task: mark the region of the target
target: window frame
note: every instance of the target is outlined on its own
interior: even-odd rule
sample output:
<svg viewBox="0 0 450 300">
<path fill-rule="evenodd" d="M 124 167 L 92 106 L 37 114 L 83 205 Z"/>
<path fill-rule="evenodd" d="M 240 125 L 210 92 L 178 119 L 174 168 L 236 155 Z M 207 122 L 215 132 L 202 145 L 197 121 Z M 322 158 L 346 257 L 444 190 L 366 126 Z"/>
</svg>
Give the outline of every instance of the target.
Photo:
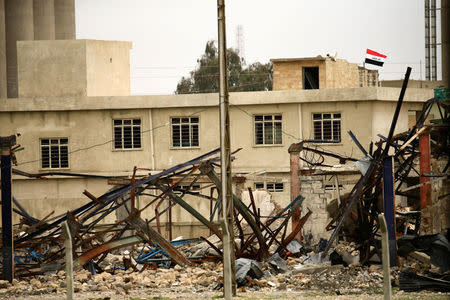
<svg viewBox="0 0 450 300">
<path fill-rule="evenodd" d="M 252 138 L 254 147 L 280 147 L 284 146 L 283 133 L 283 113 L 256 113 L 252 115 L 253 131 L 253 136 Z M 270 116 L 272 117 L 271 121 L 272 125 L 272 137 L 273 143 L 266 143 L 265 126 L 266 121 L 264 117 Z M 262 139 L 263 143 L 258 145 L 257 140 L 257 127 L 256 129 L 258 123 L 262 123 L 262 128 L 263 130 L 262 135 Z M 275 143 L 276 133 L 276 128 L 275 123 L 281 123 L 280 135 L 281 143 Z M 256 120 L 256 116 L 261 116 L 263 120 Z M 281 120 L 276 120 L 275 117 L 277 116 L 281 117 Z"/>
<path fill-rule="evenodd" d="M 39 154 L 40 160 L 39 169 L 42 170 L 66 170 L 70 169 L 71 164 L 70 161 L 70 156 L 69 137 L 67 136 L 60 136 L 58 137 L 55 136 L 51 137 L 40 137 L 39 140 Z M 58 153 L 59 167 L 52 167 L 51 150 L 51 140 L 55 140 L 57 139 L 58 141 Z M 61 145 L 65 145 L 67 148 L 67 167 L 61 167 Z M 47 146 L 49 149 L 49 167 L 43 167 L 44 158 L 42 152 L 43 146 Z M 48 146 L 42 144 L 43 139 L 44 140 L 48 140 L 49 142 Z M 61 144 L 61 139 L 66 139 L 67 143 L 65 144 Z"/>
<path fill-rule="evenodd" d="M 280 193 L 285 192 L 285 189 L 284 182 L 254 182 L 254 186 L 255 190 L 258 189 L 265 189 L 270 192 Z M 276 187 L 278 185 L 282 185 L 282 188 Z M 263 185 L 263 187 L 257 187 L 257 185 Z M 271 186 L 273 187 L 269 187 L 269 185 Z"/>
<path fill-rule="evenodd" d="M 190 184 L 185 183 L 178 186 L 181 189 L 187 190 L 194 194 L 201 194 L 202 190 L 202 188 L 201 184 L 195 183 L 197 184 L 191 185 L 193 186 L 189 188 Z M 180 191 L 175 191 L 175 194 L 180 195 L 183 193 Z M 187 194 L 190 195 L 192 194 Z"/>
<path fill-rule="evenodd" d="M 170 146 L 169 148 L 173 150 L 194 149 L 198 149 L 201 147 L 200 144 L 200 124 L 201 120 L 200 116 L 171 116 L 170 119 Z M 189 122 L 183 124 L 187 124 L 189 129 L 189 146 L 182 146 L 182 129 L 181 127 L 183 123 L 182 123 L 181 119 L 185 119 L 183 118 L 188 118 Z M 174 140 L 174 132 L 173 128 L 175 124 L 179 124 L 179 131 L 180 137 L 179 135 L 180 146 L 175 146 L 173 142 Z M 193 146 L 192 147 L 193 141 L 193 134 L 192 127 L 196 125 L 197 127 L 197 145 Z M 173 123 L 173 119 L 180 119 L 180 123 Z M 198 120 L 197 123 L 191 123 L 193 118 Z"/>
<path fill-rule="evenodd" d="M 312 125 L 312 129 L 314 140 L 323 140 L 324 136 L 323 115 L 328 114 L 332 115 L 330 119 L 324 119 L 326 120 L 330 120 L 331 122 L 331 138 L 329 141 L 319 142 L 314 142 L 317 143 L 333 145 L 337 145 L 342 144 L 342 127 L 343 129 L 342 122 L 343 124 L 342 112 L 338 111 L 334 111 L 336 112 L 313 112 L 311 115 Z M 339 139 L 337 140 L 334 139 L 333 121 L 339 121 Z M 316 138 L 315 125 L 316 121 L 321 123 L 321 138 Z M 321 114 L 321 119 L 319 120 L 315 120 L 313 116 L 317 114 Z M 336 113 L 337 114 L 341 115 L 339 117 L 335 117 Z M 332 142 L 334 141 L 339 141 L 337 142 Z"/>
<path fill-rule="evenodd" d="M 317 66 L 303 66 L 302 69 L 302 90 L 311 90 L 320 89 L 320 68 L 317 64 Z M 308 69 L 313 69 L 311 68 L 317 69 L 317 88 L 306 89 L 305 87 L 306 85 L 306 80 L 307 78 L 305 70 Z"/>
<path fill-rule="evenodd" d="M 142 118 L 138 117 L 113 117 L 112 120 L 112 135 L 113 139 L 112 144 L 112 151 L 139 151 L 143 150 L 143 141 Z M 124 126 L 123 121 L 126 120 L 131 120 L 131 135 L 132 145 L 134 145 L 134 135 L 133 128 L 135 127 L 139 127 L 140 143 L 140 147 L 138 147 L 124 148 L 124 137 L 123 130 Z M 122 147 L 120 148 L 116 148 L 115 135 L 115 131 L 116 127 L 120 126 L 122 128 L 121 135 L 121 143 Z M 115 125 L 115 120 L 121 120 L 123 124 L 119 125 Z M 139 124 L 137 125 L 133 124 L 134 119 L 135 120 L 139 120 Z"/>
</svg>

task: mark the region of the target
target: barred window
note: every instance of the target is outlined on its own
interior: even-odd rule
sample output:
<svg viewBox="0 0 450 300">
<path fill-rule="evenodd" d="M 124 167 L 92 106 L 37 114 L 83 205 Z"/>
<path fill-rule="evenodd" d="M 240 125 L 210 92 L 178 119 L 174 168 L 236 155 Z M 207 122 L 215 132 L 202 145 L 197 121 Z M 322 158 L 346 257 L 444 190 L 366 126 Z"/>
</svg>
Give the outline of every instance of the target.
<svg viewBox="0 0 450 300">
<path fill-rule="evenodd" d="M 172 147 L 199 147 L 199 117 L 171 117 L 172 137 Z"/>
<path fill-rule="evenodd" d="M 277 114 L 275 115 L 254 115 L 255 140 L 255 145 L 265 145 L 282 144 L 282 115 Z"/>
<path fill-rule="evenodd" d="M 44 138 L 40 140 L 41 154 L 41 167 L 44 169 L 52 169 L 67 168 L 69 167 L 68 156 L 68 138 Z"/>
<path fill-rule="evenodd" d="M 335 190 L 335 185 L 331 184 L 326 184 L 328 185 L 325 185 L 324 189 L 327 190 Z M 341 184 L 338 185 L 339 190 L 342 190 L 343 189 L 343 185 Z"/>
<path fill-rule="evenodd" d="M 255 189 L 263 189 L 264 187 L 264 183 L 255 183 Z"/>
<path fill-rule="evenodd" d="M 176 188 L 175 189 L 175 194 L 180 195 L 184 194 L 183 193 L 183 191 L 191 191 L 192 194 L 200 194 L 201 192 L 201 188 L 199 184 L 195 184 L 191 186 L 187 185 L 181 185 Z"/>
<path fill-rule="evenodd" d="M 113 119 L 114 139 L 114 149 L 137 149 L 141 148 L 141 119 Z"/>
<path fill-rule="evenodd" d="M 255 183 L 255 189 L 260 189 L 265 188 L 270 192 L 283 192 L 284 190 L 284 183 L 266 182 L 268 183 L 258 182 L 260 183 Z"/>
<path fill-rule="evenodd" d="M 341 113 L 314 113 L 313 116 L 314 140 L 315 139 L 327 141 L 341 141 Z"/>
</svg>

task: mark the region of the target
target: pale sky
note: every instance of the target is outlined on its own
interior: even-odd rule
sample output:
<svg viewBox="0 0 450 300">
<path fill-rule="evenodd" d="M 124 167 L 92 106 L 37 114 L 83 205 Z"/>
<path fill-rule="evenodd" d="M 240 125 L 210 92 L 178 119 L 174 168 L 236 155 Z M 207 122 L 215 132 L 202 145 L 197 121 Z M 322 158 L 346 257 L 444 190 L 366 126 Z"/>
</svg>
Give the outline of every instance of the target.
<svg viewBox="0 0 450 300">
<path fill-rule="evenodd" d="M 424 78 L 424 0 L 309 0 L 227 0 L 226 5 L 227 37 L 227 47 L 236 47 L 236 26 L 243 25 L 245 56 L 247 63 L 258 61 L 265 63 L 272 58 L 307 57 L 337 53 L 338 57 L 354 63 L 363 64 L 366 48 L 388 55 L 385 64 L 380 71 L 380 79 L 402 79 L 408 65 L 412 67 L 412 79 Z M 173 93 L 180 78 L 196 67 L 196 61 L 204 51 L 207 40 L 217 40 L 217 0 L 76 0 L 76 34 L 78 39 L 120 40 L 133 42 L 133 48 L 130 52 L 131 78 L 131 93 L 135 95 L 142 94 L 169 94 Z M 440 77 L 440 48 L 438 48 L 438 80 Z M 420 72 L 420 60 L 422 64 L 422 76 Z M 440 42 L 440 35 L 438 31 L 438 43 Z M 438 12 L 438 30 L 440 21 Z"/>
</svg>

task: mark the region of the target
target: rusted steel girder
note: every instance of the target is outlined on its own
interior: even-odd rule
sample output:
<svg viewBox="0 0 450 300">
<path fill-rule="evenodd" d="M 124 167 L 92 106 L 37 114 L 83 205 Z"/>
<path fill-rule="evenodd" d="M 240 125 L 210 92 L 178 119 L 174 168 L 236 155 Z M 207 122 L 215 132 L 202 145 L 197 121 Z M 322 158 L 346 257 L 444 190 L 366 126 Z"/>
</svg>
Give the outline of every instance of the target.
<svg viewBox="0 0 450 300">
<path fill-rule="evenodd" d="M 164 251 L 178 264 L 182 266 L 187 266 L 191 265 L 190 261 L 179 251 L 168 241 L 163 237 L 156 231 L 151 228 L 147 223 L 138 216 L 132 214 L 126 221 L 131 226 L 136 229 L 137 234 L 143 236 L 147 242 L 151 243 L 151 240 L 158 245 Z"/>
<path fill-rule="evenodd" d="M 281 246 L 284 247 L 286 247 L 296 236 L 298 232 L 300 232 L 306 222 L 312 213 L 312 211 L 308 209 L 309 210 L 308 213 L 299 220 L 296 226 L 288 236 L 283 240 L 282 239 Z M 280 250 L 281 248 L 281 247 L 279 248 Z"/>
<path fill-rule="evenodd" d="M 268 258 L 269 255 L 267 246 L 264 238 L 262 234 L 261 230 L 255 221 L 252 217 L 248 209 L 242 201 L 233 194 L 233 200 L 234 206 L 239 212 L 247 222 L 252 229 L 257 239 L 260 246 L 260 250 L 261 258 L 264 259 Z M 214 169 L 209 163 L 203 163 L 200 167 L 201 173 L 208 176 L 211 181 L 215 184 L 220 195 L 221 189 L 221 182 Z"/>
<path fill-rule="evenodd" d="M 81 267 L 87 264 L 91 260 L 104 253 L 118 248 L 129 246 L 139 243 L 143 241 L 139 236 L 129 236 L 106 243 L 90 250 L 84 253 L 80 256 L 74 261 L 74 267 Z"/>
<path fill-rule="evenodd" d="M 203 224 L 209 228 L 213 232 L 222 240 L 222 234 L 216 226 L 209 221 L 196 210 L 192 207 L 186 202 L 178 196 L 169 188 L 165 186 L 158 182 L 155 182 L 155 186 L 165 193 L 170 199 L 178 204 L 186 210 L 191 214 L 198 220 Z"/>
</svg>

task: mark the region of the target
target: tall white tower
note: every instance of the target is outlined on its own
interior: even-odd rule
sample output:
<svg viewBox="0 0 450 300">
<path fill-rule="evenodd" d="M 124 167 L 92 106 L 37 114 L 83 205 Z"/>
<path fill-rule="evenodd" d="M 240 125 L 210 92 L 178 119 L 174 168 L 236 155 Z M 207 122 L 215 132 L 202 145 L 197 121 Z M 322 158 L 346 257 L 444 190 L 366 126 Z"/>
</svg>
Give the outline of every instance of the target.
<svg viewBox="0 0 450 300">
<path fill-rule="evenodd" d="M 244 40 L 244 36 L 243 25 L 239 24 L 236 28 L 236 43 L 237 51 L 240 57 L 245 59 L 245 51 Z"/>
</svg>

